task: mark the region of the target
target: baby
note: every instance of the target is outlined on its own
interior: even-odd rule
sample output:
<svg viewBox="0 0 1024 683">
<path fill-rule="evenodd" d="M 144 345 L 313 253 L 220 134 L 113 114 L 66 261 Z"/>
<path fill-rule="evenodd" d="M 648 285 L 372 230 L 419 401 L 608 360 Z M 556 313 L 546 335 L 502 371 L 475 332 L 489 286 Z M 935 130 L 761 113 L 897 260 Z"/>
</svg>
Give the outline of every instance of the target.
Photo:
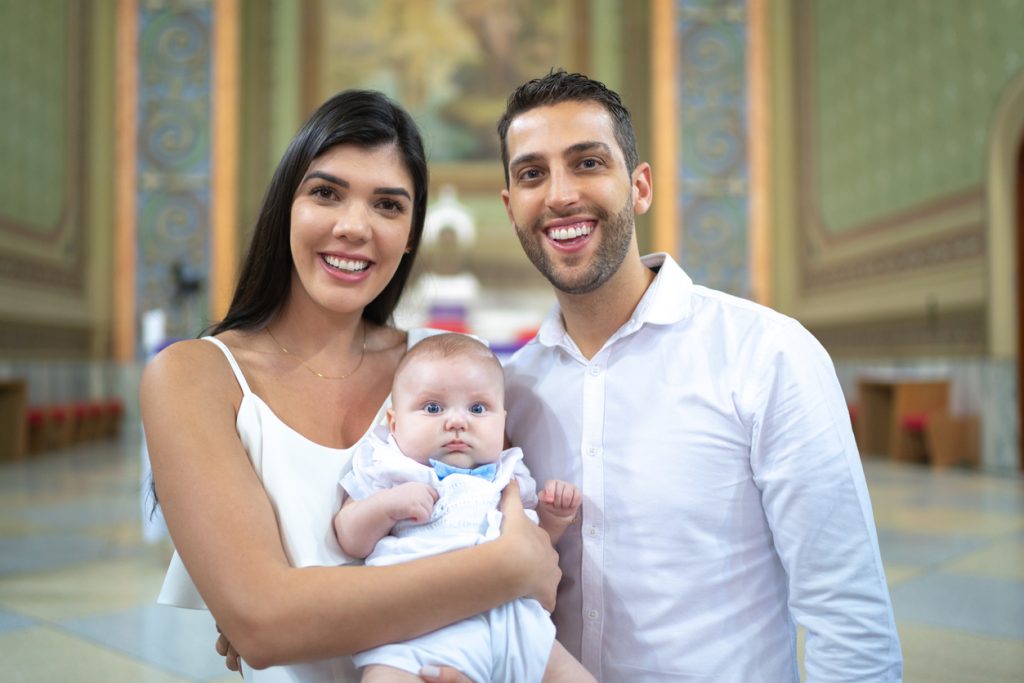
<svg viewBox="0 0 1024 683">
<path fill-rule="evenodd" d="M 491 540 L 500 533 L 501 514 L 497 508 L 502 489 L 515 477 L 526 509 L 536 507 L 538 521 L 555 543 L 575 518 L 581 499 L 579 489 L 563 481 L 548 481 L 539 495 L 517 448 L 503 449 L 505 420 L 503 370 L 487 346 L 466 335 L 442 334 L 423 339 L 409 350 L 396 369 L 387 429 L 373 433 L 353 454 L 353 469 L 340 481 L 348 496 L 333 522 L 339 542 L 346 554 L 365 559 L 368 565 L 394 564 Z M 363 682 L 421 680 L 417 674 L 424 665 L 449 665 L 476 681 L 536 682 L 593 681 L 588 672 L 554 639 L 555 630 L 549 615 L 536 600 L 523 598 L 414 639 L 357 653 L 354 663 L 362 669 Z"/>
</svg>

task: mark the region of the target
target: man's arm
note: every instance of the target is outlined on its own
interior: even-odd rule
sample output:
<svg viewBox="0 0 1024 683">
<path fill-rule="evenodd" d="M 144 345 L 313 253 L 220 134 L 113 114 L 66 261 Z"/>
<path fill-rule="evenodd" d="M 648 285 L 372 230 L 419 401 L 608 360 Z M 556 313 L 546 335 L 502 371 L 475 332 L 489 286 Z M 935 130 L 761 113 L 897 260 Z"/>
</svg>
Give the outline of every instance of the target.
<svg viewBox="0 0 1024 683">
<path fill-rule="evenodd" d="M 751 463 L 775 546 L 789 579 L 789 607 L 795 621 L 806 628 L 805 667 L 808 683 L 839 681 L 901 681 L 902 658 L 861 461 L 852 434 L 846 405 L 829 356 L 813 337 L 796 323 L 779 329 L 775 343 L 767 345 L 753 431 Z"/>
<path fill-rule="evenodd" d="M 438 495 L 435 489 L 426 483 L 408 482 L 392 488 L 379 491 L 361 501 L 349 497 L 334 518 L 335 533 L 342 550 L 351 557 L 362 559 L 369 555 L 379 540 L 388 534 L 396 522 L 405 519 L 423 522 L 429 519 Z"/>
</svg>

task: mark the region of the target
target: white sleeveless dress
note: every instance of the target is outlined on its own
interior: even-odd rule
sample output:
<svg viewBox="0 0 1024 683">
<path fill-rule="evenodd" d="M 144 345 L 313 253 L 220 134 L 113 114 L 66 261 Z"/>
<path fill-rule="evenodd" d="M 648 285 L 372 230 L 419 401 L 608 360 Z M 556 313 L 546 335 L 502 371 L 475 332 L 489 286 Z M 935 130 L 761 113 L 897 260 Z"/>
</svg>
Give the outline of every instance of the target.
<svg viewBox="0 0 1024 683">
<path fill-rule="evenodd" d="M 292 566 L 334 566 L 355 562 L 340 549 L 333 528 L 333 519 L 341 504 L 341 491 L 338 482 L 351 468 L 351 460 L 355 445 L 347 449 L 329 448 L 311 441 L 282 422 L 261 398 L 252 392 L 230 350 L 220 340 L 204 336 L 224 353 L 243 392 L 236 420 L 236 429 L 257 475 L 261 480 L 275 512 L 285 552 Z M 243 663 L 244 680 L 259 683 L 346 683 L 359 681 L 358 674 L 349 656 L 254 671 Z M 206 608 L 176 551 L 173 556 L 158 600 L 160 604 L 197 609 Z M 438 331 L 426 329 L 408 331 L 408 347 Z M 386 424 L 385 412 L 390 402 L 390 394 L 378 411 L 367 432 L 381 424 Z"/>
</svg>

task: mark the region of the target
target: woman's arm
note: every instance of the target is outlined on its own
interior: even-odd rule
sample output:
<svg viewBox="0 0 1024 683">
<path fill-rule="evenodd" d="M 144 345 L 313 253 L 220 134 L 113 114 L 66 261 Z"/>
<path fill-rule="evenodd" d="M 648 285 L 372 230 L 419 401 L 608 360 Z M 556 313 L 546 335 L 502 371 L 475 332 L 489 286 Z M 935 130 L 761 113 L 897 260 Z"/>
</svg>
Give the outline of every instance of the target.
<svg viewBox="0 0 1024 683">
<path fill-rule="evenodd" d="M 285 555 L 272 507 L 234 429 L 241 392 L 219 350 L 204 341 L 173 344 L 146 367 L 141 386 L 142 413 L 157 492 L 172 538 L 192 578 L 221 629 L 243 658 L 256 667 L 342 655 L 422 634 L 527 594 L 551 609 L 559 576 L 557 557 L 546 535 L 522 514 L 515 486 L 502 497 L 506 519 L 501 538 L 491 543 L 390 567 L 290 567 Z"/>
</svg>

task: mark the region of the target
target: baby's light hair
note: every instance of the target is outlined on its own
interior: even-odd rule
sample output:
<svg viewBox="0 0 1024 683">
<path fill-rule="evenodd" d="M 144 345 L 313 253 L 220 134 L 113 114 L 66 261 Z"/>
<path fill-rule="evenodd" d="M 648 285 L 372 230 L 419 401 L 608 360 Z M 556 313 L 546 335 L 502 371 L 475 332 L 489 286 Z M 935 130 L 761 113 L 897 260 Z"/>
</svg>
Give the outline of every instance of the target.
<svg viewBox="0 0 1024 683">
<path fill-rule="evenodd" d="M 502 367 L 496 356 L 485 344 L 474 338 L 463 334 L 453 333 L 443 333 L 424 338 L 407 351 L 399 363 L 395 371 L 396 380 L 404 369 L 413 361 L 419 358 L 427 358 L 442 359 L 456 357 L 472 357 L 491 365 L 496 369 L 503 387 L 504 376 Z"/>
</svg>

